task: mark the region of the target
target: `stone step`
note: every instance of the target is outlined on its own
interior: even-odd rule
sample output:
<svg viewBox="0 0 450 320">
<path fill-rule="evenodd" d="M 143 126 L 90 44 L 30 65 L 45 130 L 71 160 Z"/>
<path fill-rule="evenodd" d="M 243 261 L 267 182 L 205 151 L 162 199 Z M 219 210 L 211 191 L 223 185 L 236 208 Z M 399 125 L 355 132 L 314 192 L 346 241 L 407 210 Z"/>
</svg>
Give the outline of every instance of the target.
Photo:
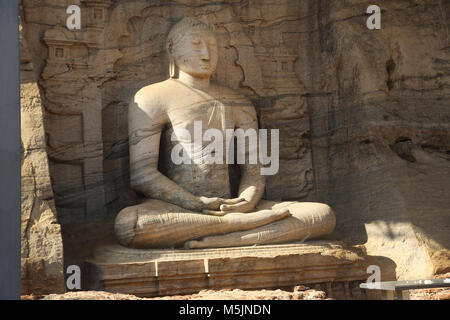
<svg viewBox="0 0 450 320">
<path fill-rule="evenodd" d="M 314 241 L 309 243 L 301 243 L 217 249 L 185 250 L 143 250 L 126 248 L 116 244 L 99 246 L 95 251 L 94 257 L 86 262 L 84 268 L 88 272 L 84 280 L 86 288 L 93 290 L 102 290 L 110 292 L 131 294 L 144 297 L 190 294 L 206 289 L 218 290 L 225 289 L 235 289 L 252 290 L 293 287 L 300 284 L 311 286 L 318 285 L 322 291 L 334 293 L 335 297 L 364 299 L 368 298 L 359 288 L 359 283 L 366 281 L 368 276 L 366 272 L 368 263 L 363 249 L 358 247 L 348 247 L 339 242 Z"/>
</svg>

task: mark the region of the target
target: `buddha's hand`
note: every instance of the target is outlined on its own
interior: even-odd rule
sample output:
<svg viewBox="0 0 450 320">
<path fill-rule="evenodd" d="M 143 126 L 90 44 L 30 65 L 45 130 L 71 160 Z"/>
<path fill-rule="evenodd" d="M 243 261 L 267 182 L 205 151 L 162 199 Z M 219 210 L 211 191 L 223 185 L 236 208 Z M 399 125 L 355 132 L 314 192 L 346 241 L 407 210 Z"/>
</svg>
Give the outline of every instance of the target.
<svg viewBox="0 0 450 320">
<path fill-rule="evenodd" d="M 207 214 L 221 216 L 231 213 L 247 213 L 254 212 L 255 208 L 255 204 L 256 202 L 252 201 L 248 201 L 243 198 L 232 199 L 224 202 L 219 206 L 219 211 L 216 209 L 210 209 L 202 211 Z"/>
<path fill-rule="evenodd" d="M 228 212 L 217 211 L 224 205 L 233 205 L 241 203 L 246 200 L 242 198 L 226 199 L 215 197 L 210 198 L 206 197 L 200 197 L 198 198 L 201 204 L 201 211 L 206 214 L 213 215 L 217 215 L 221 216 L 226 214 Z"/>
<path fill-rule="evenodd" d="M 244 200 L 236 204 L 223 204 L 219 207 L 221 212 L 230 213 L 245 213 L 254 212 L 256 203 L 253 201 L 248 201 L 244 199 Z"/>
</svg>

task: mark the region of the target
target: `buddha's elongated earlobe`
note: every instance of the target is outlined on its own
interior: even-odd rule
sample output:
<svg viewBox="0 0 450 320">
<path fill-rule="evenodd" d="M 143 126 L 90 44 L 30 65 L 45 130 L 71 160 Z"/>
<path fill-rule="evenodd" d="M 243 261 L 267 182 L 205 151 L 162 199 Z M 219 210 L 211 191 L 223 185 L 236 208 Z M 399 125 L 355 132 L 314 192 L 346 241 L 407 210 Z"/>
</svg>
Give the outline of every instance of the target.
<svg viewBox="0 0 450 320">
<path fill-rule="evenodd" d="M 178 75 L 176 64 L 174 59 L 171 55 L 169 58 L 169 73 L 171 78 L 176 78 Z"/>
<path fill-rule="evenodd" d="M 176 78 L 178 77 L 178 73 L 176 65 L 175 60 L 173 57 L 173 42 L 170 40 L 169 40 L 166 45 L 167 46 L 166 48 L 168 53 L 169 59 L 169 72 L 170 78 Z"/>
</svg>

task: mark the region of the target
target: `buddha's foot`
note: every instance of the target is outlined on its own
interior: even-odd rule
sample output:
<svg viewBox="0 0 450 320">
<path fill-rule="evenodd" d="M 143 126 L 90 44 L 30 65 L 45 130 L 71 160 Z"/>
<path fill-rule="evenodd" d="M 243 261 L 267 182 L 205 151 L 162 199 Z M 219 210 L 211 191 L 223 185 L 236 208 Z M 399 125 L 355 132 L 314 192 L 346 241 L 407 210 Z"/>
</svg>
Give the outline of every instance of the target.
<svg viewBox="0 0 450 320">
<path fill-rule="evenodd" d="M 266 222 L 266 226 L 278 221 L 285 219 L 291 216 L 289 209 L 283 208 L 284 209 L 272 210 L 263 210 L 258 212 L 258 216 L 253 213 L 248 214 L 234 213 L 227 214 L 224 218 L 228 220 L 227 223 L 236 224 L 241 224 L 248 219 L 247 223 L 255 224 L 255 229 L 251 229 L 245 232 L 252 233 L 257 228 L 257 224 L 261 225 L 262 220 Z M 237 246 L 241 245 L 240 237 L 243 232 L 231 232 L 227 234 L 207 237 L 199 240 L 192 240 L 185 242 L 184 249 L 190 249 L 205 248 L 216 247 Z M 257 229 L 264 227 L 263 226 Z"/>
</svg>

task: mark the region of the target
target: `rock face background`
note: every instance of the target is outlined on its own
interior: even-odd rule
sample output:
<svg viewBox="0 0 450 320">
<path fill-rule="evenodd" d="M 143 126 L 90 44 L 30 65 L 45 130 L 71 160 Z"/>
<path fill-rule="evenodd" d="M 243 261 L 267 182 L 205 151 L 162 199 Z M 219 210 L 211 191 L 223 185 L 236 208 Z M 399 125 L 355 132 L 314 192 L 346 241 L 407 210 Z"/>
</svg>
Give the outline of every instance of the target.
<svg viewBox="0 0 450 320">
<path fill-rule="evenodd" d="M 61 227 L 58 222 L 49 170 L 43 121 L 44 111 L 40 92 L 34 68 L 27 44 L 22 35 L 23 29 L 20 25 L 21 79 L 21 110 L 22 166 L 21 170 L 22 200 L 21 209 L 22 213 L 21 226 L 21 291 L 39 294 L 51 291 L 64 292 L 63 259 L 63 246 L 61 234 Z"/>
<path fill-rule="evenodd" d="M 66 265 L 81 263 L 95 243 L 112 237 L 112 221 L 120 209 L 135 202 L 137 198 L 129 188 L 127 126 L 127 105 L 134 93 L 143 86 L 168 78 L 168 64 L 165 49 L 166 36 L 172 25 L 186 15 L 196 16 L 217 26 L 220 48 L 220 63 L 214 80 L 244 93 L 256 105 L 261 128 L 280 128 L 280 172 L 268 180 L 265 199 L 318 201 L 330 204 L 336 210 L 338 226 L 333 238 L 353 244 L 365 244 L 370 255 L 380 256 L 379 263 L 386 277 L 404 279 L 421 278 L 449 270 L 450 215 L 450 0 L 422 0 L 375 1 L 382 9 L 382 30 L 367 30 L 365 9 L 374 1 L 348 0 L 226 0 L 213 2 L 204 0 L 138 1 L 21 0 L 23 73 L 31 76 L 22 78 L 22 105 L 24 153 L 23 178 L 23 258 L 40 260 L 56 283 L 46 287 L 53 292 L 63 289 L 63 264 L 61 234 L 64 245 L 64 260 Z M 82 9 L 82 29 L 70 32 L 65 26 L 67 6 L 77 3 Z M 30 283 L 37 283 L 38 272 L 23 272 L 23 278 Z M 22 289 L 32 293 L 36 286 Z"/>
</svg>

